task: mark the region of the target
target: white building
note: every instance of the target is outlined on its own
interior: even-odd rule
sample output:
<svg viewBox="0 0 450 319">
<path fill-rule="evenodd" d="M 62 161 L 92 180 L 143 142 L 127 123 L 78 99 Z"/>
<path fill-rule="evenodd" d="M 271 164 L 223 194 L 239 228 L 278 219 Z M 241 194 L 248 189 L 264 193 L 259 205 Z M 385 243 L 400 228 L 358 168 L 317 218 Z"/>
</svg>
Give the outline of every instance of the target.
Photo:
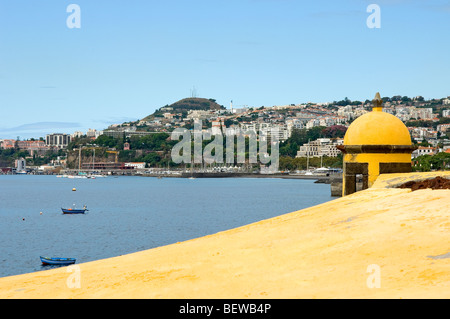
<svg viewBox="0 0 450 319">
<path fill-rule="evenodd" d="M 318 119 L 312 119 L 307 122 L 305 127 L 307 128 L 305 129 L 310 129 L 317 126 L 320 126 L 320 120 Z"/>
<path fill-rule="evenodd" d="M 20 158 L 16 160 L 15 161 L 16 172 L 18 173 L 25 173 L 26 171 L 26 160 L 24 158 Z"/>
<path fill-rule="evenodd" d="M 395 113 L 394 115 L 404 122 L 409 121 L 411 117 L 411 114 L 412 108 L 408 107 L 396 107 L 395 109 Z"/>
<path fill-rule="evenodd" d="M 298 119 L 288 119 L 287 121 L 286 119 L 286 124 L 288 132 L 288 134 L 289 138 L 292 134 L 293 129 L 304 129 L 305 127 L 305 126 L 302 120 Z"/>
<path fill-rule="evenodd" d="M 90 127 L 86 134 L 87 137 L 94 138 L 96 139 L 97 138 L 104 133 L 102 132 L 104 131 L 98 131 L 95 129 L 90 129 Z"/>
<path fill-rule="evenodd" d="M 419 146 L 418 149 L 414 150 L 412 153 L 411 158 L 413 159 L 419 156 L 424 155 L 435 155 L 436 153 L 436 149 L 432 147 L 427 147 Z"/>
<path fill-rule="evenodd" d="M 319 119 L 319 126 L 329 127 L 337 124 L 334 117 L 324 117 Z"/>
<path fill-rule="evenodd" d="M 69 143 L 71 140 L 71 136 L 68 134 L 56 133 L 52 133 L 54 134 L 50 134 L 46 135 L 46 145 L 52 147 L 62 148 L 66 148 Z"/>
<path fill-rule="evenodd" d="M 124 166 L 127 167 L 131 167 L 137 169 L 141 169 L 145 168 L 145 162 L 127 162 L 129 163 L 124 163 Z"/>
<path fill-rule="evenodd" d="M 355 116 L 353 109 L 351 105 L 346 105 L 348 106 L 341 107 L 338 109 L 337 114 L 339 116 L 344 117 L 348 120 L 349 120 Z"/>
<path fill-rule="evenodd" d="M 80 138 L 81 137 L 85 134 L 84 133 L 80 131 L 77 131 L 72 134 L 71 135 L 72 139 L 76 138 Z"/>
<path fill-rule="evenodd" d="M 211 134 L 214 135 L 218 135 L 222 134 L 222 123 L 220 119 L 219 119 L 211 122 L 212 126 Z"/>
<path fill-rule="evenodd" d="M 250 109 L 246 108 L 237 108 L 239 109 L 234 108 L 232 111 L 232 114 L 241 114 L 246 112 Z"/>
<path fill-rule="evenodd" d="M 450 124 L 441 124 L 437 125 L 437 131 L 440 132 L 445 132 L 449 130 L 450 130 Z"/>
<path fill-rule="evenodd" d="M 189 110 L 188 114 L 186 118 L 190 120 L 195 119 L 202 119 L 200 120 L 206 119 L 210 119 L 211 117 L 215 116 L 213 112 L 212 111 L 200 110 Z"/>
<path fill-rule="evenodd" d="M 322 157 L 320 156 L 337 157 L 341 152 L 335 146 L 343 144 L 343 139 L 338 139 L 322 138 L 314 141 L 307 143 L 300 147 L 299 151 L 297 153 L 296 157 Z"/>
<path fill-rule="evenodd" d="M 353 116 L 356 118 L 365 114 L 369 112 L 368 111 L 361 107 L 357 108 L 356 108 L 353 113 Z"/>
<path fill-rule="evenodd" d="M 434 116 L 432 112 L 432 108 L 417 108 L 411 112 L 411 118 L 418 119 L 432 119 Z"/>
<path fill-rule="evenodd" d="M 287 124 L 277 124 L 262 122 L 264 123 L 257 123 L 241 124 L 242 133 L 245 135 L 251 134 L 252 131 L 257 135 L 259 134 L 261 141 L 271 140 L 273 135 L 275 137 L 281 142 L 287 140 L 290 136 L 290 131 Z"/>
<path fill-rule="evenodd" d="M 237 135 L 241 134 L 242 129 L 241 128 L 239 125 L 232 125 L 227 128 L 224 127 L 223 132 L 225 136 L 237 136 Z"/>
</svg>

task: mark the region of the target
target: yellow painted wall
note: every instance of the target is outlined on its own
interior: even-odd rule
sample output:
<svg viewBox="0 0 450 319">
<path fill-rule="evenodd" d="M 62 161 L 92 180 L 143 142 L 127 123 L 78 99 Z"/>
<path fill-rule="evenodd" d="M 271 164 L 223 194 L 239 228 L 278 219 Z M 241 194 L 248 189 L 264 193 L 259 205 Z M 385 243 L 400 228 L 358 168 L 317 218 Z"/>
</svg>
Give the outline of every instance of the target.
<svg viewBox="0 0 450 319">
<path fill-rule="evenodd" d="M 368 186 L 371 187 L 380 174 L 379 169 L 379 163 L 411 163 L 411 155 L 409 154 L 392 153 L 388 154 L 372 153 L 362 153 L 358 154 L 344 154 L 344 163 L 348 162 L 363 163 L 369 163 L 368 170 L 369 175 L 368 180 Z M 345 178 L 343 178 L 343 191 L 345 188 Z M 343 168 L 345 169 L 345 164 Z M 344 174 L 345 177 L 345 170 Z"/>
</svg>

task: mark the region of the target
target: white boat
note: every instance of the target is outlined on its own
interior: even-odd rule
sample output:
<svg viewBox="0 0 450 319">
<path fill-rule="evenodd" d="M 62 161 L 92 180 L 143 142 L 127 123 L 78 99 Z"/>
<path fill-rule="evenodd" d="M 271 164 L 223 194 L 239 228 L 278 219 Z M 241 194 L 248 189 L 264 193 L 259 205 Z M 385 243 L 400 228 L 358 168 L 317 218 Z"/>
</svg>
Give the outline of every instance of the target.
<svg viewBox="0 0 450 319">
<path fill-rule="evenodd" d="M 69 175 L 68 178 L 75 179 L 85 179 L 89 177 L 82 175 L 81 175 Z"/>
</svg>

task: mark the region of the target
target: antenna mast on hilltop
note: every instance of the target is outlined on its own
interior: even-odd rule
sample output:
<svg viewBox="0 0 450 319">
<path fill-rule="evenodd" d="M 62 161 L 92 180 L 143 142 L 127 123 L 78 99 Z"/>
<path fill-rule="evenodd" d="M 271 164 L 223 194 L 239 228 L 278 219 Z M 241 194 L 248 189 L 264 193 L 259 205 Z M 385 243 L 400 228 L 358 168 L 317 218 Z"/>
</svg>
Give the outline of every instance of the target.
<svg viewBox="0 0 450 319">
<path fill-rule="evenodd" d="M 193 86 L 193 88 L 191 90 L 191 98 L 196 98 L 197 96 L 197 92 L 195 86 Z"/>
</svg>

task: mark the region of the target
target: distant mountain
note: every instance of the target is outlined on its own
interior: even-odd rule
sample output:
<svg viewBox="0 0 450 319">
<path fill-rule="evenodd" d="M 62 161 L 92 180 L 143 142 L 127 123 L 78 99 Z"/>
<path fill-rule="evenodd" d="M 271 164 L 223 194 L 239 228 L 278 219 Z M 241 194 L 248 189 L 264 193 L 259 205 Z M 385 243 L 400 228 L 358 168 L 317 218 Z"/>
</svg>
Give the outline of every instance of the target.
<svg viewBox="0 0 450 319">
<path fill-rule="evenodd" d="M 161 115 L 167 112 L 170 113 L 177 113 L 186 112 L 190 110 L 223 110 L 227 109 L 222 105 L 220 105 L 213 99 L 200 98 L 196 98 L 190 97 L 192 98 L 185 98 L 174 103 L 173 104 L 164 106 L 157 110 L 152 114 L 142 119 L 143 121 L 153 119 L 157 115 Z"/>
</svg>

